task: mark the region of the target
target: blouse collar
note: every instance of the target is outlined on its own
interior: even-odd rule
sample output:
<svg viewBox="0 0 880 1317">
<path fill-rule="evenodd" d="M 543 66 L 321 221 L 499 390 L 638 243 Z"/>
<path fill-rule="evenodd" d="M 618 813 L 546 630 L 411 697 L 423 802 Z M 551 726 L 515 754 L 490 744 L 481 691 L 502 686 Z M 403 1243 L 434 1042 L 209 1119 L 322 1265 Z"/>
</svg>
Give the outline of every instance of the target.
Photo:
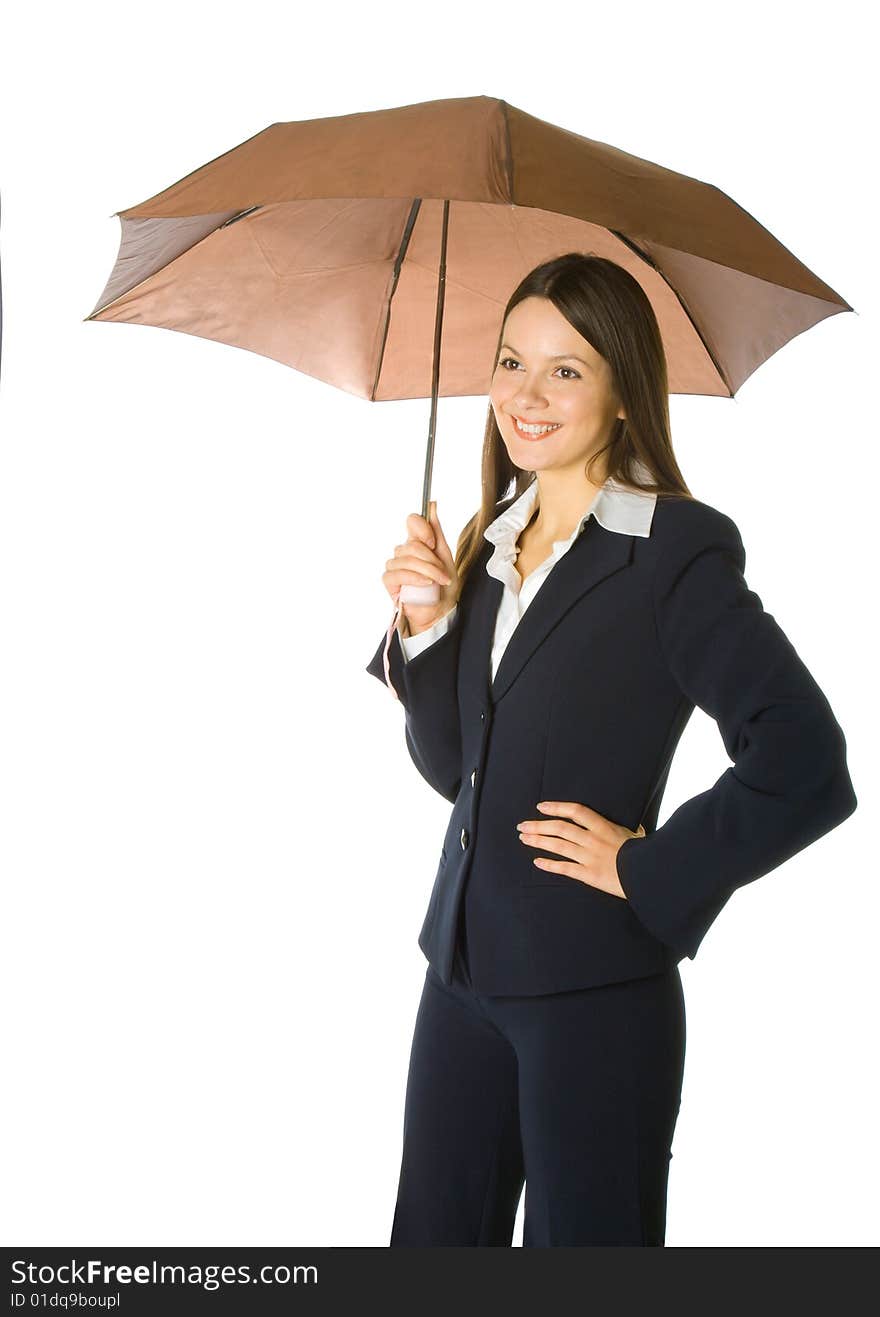
<svg viewBox="0 0 880 1317">
<path fill-rule="evenodd" d="M 553 542 L 552 551 L 555 560 L 574 543 L 591 515 L 608 531 L 648 538 L 657 497 L 656 493 L 639 490 L 608 477 L 589 505 L 569 538 Z M 535 478 L 514 502 L 484 530 L 484 537 L 496 546 L 487 568 L 501 560 L 513 560 L 518 552 L 516 541 L 532 517 L 539 491 L 538 482 Z M 651 480 L 653 475 L 637 458 L 634 463 L 637 478 Z"/>
</svg>

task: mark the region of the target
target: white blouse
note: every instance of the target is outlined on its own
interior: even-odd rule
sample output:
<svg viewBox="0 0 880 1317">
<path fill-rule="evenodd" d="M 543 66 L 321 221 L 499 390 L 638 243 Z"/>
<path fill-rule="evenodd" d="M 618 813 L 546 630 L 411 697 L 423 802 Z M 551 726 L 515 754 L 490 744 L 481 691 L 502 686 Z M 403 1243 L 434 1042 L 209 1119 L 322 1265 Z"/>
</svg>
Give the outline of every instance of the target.
<svg viewBox="0 0 880 1317">
<path fill-rule="evenodd" d="M 539 491 L 537 479 L 531 482 L 521 496 L 485 529 L 484 537 L 496 546 L 486 565 L 486 573 L 503 582 L 504 588 L 497 613 L 491 658 L 491 671 L 493 680 L 505 649 L 524 612 L 555 565 L 572 546 L 592 514 L 605 529 L 619 533 L 649 537 L 657 495 L 617 482 L 610 476 L 598 491 L 568 540 L 553 542 L 551 554 L 522 581 L 513 564 L 519 553 L 517 539 L 532 517 Z M 401 612 L 397 627 L 404 659 L 409 660 L 445 634 L 457 614 L 457 603 L 429 628 L 415 636 L 403 636 L 405 620 Z M 652 480 L 652 474 L 638 460 L 635 464 L 639 479 Z"/>
</svg>

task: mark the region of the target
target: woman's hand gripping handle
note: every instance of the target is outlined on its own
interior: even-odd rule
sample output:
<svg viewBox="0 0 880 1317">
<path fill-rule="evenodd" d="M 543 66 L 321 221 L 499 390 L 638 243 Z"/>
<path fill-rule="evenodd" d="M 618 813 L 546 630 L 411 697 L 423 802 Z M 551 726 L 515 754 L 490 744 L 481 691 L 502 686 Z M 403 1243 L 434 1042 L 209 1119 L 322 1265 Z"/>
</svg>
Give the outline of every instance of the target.
<svg viewBox="0 0 880 1317">
<path fill-rule="evenodd" d="M 386 682 L 395 697 L 399 698 L 391 682 L 388 654 L 393 634 L 402 614 L 407 635 L 416 635 L 430 627 L 453 608 L 458 599 L 460 584 L 454 558 L 437 518 L 436 501 L 429 503 L 429 519 L 414 512 L 407 517 L 408 540 L 403 544 L 395 546 L 394 556 L 388 560 L 382 582 L 395 604 L 395 612 L 388 629 L 383 657 Z"/>
</svg>

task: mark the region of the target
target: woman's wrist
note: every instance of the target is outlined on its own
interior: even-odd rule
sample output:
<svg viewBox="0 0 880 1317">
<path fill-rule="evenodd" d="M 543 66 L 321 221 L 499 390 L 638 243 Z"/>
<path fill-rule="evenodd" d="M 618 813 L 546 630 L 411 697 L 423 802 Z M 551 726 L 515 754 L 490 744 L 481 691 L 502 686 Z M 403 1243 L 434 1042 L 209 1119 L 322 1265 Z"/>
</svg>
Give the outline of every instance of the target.
<svg viewBox="0 0 880 1317">
<path fill-rule="evenodd" d="M 405 636 L 414 637 L 430 630 L 451 613 L 456 606 L 454 601 L 444 612 L 430 622 L 421 626 L 416 627 L 402 614 L 405 625 L 409 628 Z"/>
<path fill-rule="evenodd" d="M 408 637 L 413 637 L 417 636 L 423 632 L 431 629 L 440 619 L 436 619 L 430 623 L 420 627 L 415 627 L 405 618 L 405 624 L 407 628 L 405 635 Z"/>
</svg>

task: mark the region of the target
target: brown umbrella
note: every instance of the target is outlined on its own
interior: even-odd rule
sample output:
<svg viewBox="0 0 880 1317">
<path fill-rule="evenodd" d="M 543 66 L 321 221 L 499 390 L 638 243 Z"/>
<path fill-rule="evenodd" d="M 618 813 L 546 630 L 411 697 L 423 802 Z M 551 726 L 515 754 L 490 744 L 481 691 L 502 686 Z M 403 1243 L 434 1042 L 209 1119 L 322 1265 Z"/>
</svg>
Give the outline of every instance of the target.
<svg viewBox="0 0 880 1317">
<path fill-rule="evenodd" d="M 487 394 L 506 300 L 518 282 L 533 266 L 570 250 L 590 251 L 618 262 L 640 281 L 656 312 L 668 360 L 670 392 L 731 397 L 747 378 L 785 343 L 826 317 L 852 308 L 720 189 L 540 120 L 496 98 L 480 95 L 271 126 L 146 201 L 120 212 L 121 244 L 109 281 L 88 319 L 162 326 L 249 349 L 370 401 L 432 397 L 422 507 L 428 513 L 437 397 Z"/>
</svg>

